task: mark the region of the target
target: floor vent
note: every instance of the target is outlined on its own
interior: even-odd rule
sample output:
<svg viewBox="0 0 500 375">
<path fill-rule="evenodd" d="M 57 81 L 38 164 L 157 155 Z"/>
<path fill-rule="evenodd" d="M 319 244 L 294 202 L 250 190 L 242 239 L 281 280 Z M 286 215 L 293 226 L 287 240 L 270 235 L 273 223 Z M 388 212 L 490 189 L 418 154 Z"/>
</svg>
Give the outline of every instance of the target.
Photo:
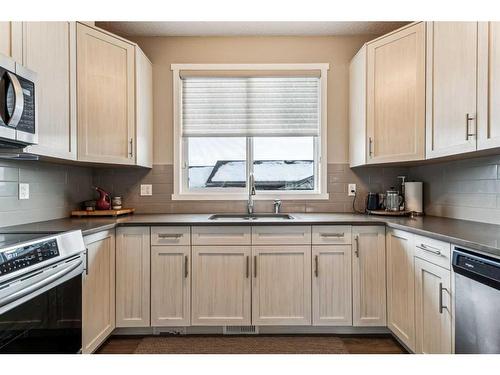
<svg viewBox="0 0 500 375">
<path fill-rule="evenodd" d="M 224 326 L 223 329 L 223 334 L 226 335 L 251 335 L 258 334 L 259 332 L 258 327 L 256 326 Z"/>
</svg>

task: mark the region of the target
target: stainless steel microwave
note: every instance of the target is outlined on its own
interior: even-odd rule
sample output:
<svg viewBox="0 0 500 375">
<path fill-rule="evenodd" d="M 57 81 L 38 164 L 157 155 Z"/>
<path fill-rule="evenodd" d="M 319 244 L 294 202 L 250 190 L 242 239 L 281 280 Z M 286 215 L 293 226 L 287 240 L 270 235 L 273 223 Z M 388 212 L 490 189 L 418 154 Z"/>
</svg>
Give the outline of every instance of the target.
<svg viewBox="0 0 500 375">
<path fill-rule="evenodd" d="M 38 143 L 37 114 L 36 73 L 28 69 L 6 56 L 0 54 L 0 147 L 18 148 Z"/>
</svg>

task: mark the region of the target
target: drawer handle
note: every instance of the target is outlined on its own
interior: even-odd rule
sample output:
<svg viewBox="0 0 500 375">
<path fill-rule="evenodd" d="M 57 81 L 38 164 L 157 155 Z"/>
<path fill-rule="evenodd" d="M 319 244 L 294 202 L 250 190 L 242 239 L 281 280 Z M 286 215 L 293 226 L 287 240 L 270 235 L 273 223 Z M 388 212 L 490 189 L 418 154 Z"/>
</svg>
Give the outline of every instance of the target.
<svg viewBox="0 0 500 375">
<path fill-rule="evenodd" d="M 443 306 L 443 291 L 449 292 L 448 291 L 448 289 L 443 287 L 443 283 L 439 283 L 439 313 L 442 314 L 444 309 L 448 309 L 448 307 L 447 306 Z"/>
<path fill-rule="evenodd" d="M 270 232 L 268 233 L 264 233 L 262 232 L 257 234 L 261 237 L 266 237 L 264 236 L 271 237 L 292 236 L 297 236 L 304 237 L 306 233 L 302 232 L 298 233 L 299 232 L 290 232 L 274 233 Z"/>
<path fill-rule="evenodd" d="M 417 245 L 416 247 L 420 249 L 434 254 L 439 256 L 441 255 L 441 251 L 438 249 L 431 246 L 425 245 L 426 244 L 422 244 L 419 246 Z"/>
<path fill-rule="evenodd" d="M 359 257 L 359 235 L 356 235 L 355 238 L 356 247 L 355 248 L 355 254 L 358 259 Z"/>
<path fill-rule="evenodd" d="M 186 254 L 184 261 L 184 277 L 187 278 L 189 273 L 188 270 L 188 265 L 189 267 L 188 261 L 188 257 Z"/>
<path fill-rule="evenodd" d="M 184 234 L 172 234 L 161 233 L 157 234 L 157 236 L 162 239 L 169 238 L 178 239 L 184 236 L 182 235 Z"/>
<path fill-rule="evenodd" d="M 342 233 L 321 233 L 320 236 L 323 237 L 327 238 L 329 237 L 340 238 L 345 237 L 345 233 L 344 232 Z"/>
</svg>

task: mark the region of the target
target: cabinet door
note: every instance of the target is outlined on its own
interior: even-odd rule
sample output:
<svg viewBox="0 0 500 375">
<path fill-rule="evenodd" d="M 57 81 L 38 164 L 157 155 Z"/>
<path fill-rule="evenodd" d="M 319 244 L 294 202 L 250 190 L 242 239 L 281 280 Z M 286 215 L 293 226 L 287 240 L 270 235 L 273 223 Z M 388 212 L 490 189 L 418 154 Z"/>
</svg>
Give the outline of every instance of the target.
<svg viewBox="0 0 500 375">
<path fill-rule="evenodd" d="M 134 87 L 135 83 L 134 64 L 135 46 L 105 32 L 77 23 L 77 73 L 78 89 L 77 93 L 78 103 L 78 159 L 82 161 L 125 164 L 135 164 L 135 137 L 134 132 L 135 114 Z"/>
<path fill-rule="evenodd" d="M 352 232 L 353 238 L 353 253 L 352 257 L 353 281 L 353 326 L 386 326 L 386 280 L 385 257 L 385 226 L 359 226 L 353 228 Z"/>
<path fill-rule="evenodd" d="M 313 246 L 312 251 L 312 266 L 313 270 L 312 287 L 312 321 L 313 325 L 329 325 L 333 326 L 348 325 L 352 325 L 352 300 L 351 265 L 351 245 L 331 245 L 329 246 Z"/>
<path fill-rule="evenodd" d="M 421 22 L 377 40 L 367 45 L 367 133 L 369 146 L 368 163 L 394 162 L 398 161 L 423 160 L 425 147 L 425 24 Z"/>
<path fill-rule="evenodd" d="M 366 49 L 366 45 L 364 45 L 353 58 L 350 63 L 349 70 L 349 157 L 350 167 L 360 166 L 367 163 L 366 126 L 366 58 L 367 54 Z"/>
<path fill-rule="evenodd" d="M 140 48 L 136 45 L 136 58 L 135 65 L 136 75 L 136 114 L 136 163 L 137 165 L 151 168 L 153 163 L 153 89 L 152 64 Z"/>
<path fill-rule="evenodd" d="M 487 149 L 496 147 L 500 147 L 500 22 L 479 22 L 478 54 L 478 149 Z"/>
<path fill-rule="evenodd" d="M 83 353 L 92 353 L 102 344 L 115 328 L 115 239 L 112 231 L 108 231 L 86 236 L 84 239 L 87 249 L 87 259 L 86 270 L 83 276 L 82 295 L 82 349 Z"/>
<path fill-rule="evenodd" d="M 186 326 L 190 325 L 190 289 L 191 285 L 190 281 L 191 277 L 190 264 L 190 246 L 152 246 L 151 251 L 151 326 Z"/>
<path fill-rule="evenodd" d="M 75 22 L 23 22 L 23 65 L 37 73 L 38 135 L 38 145 L 29 147 L 29 152 L 41 155 L 65 159 L 75 160 L 77 156 L 76 143 L 76 28 Z"/>
<path fill-rule="evenodd" d="M 412 234 L 398 230 L 389 230 L 386 237 L 387 255 L 387 313 L 388 327 L 409 349 L 414 350 L 415 346 L 415 332 L 414 273 L 414 243 Z"/>
<path fill-rule="evenodd" d="M 294 246 L 278 246 L 260 246 L 252 248 L 253 262 L 252 311 L 252 321 L 254 325 L 311 325 L 311 247 L 306 245 Z"/>
<path fill-rule="evenodd" d="M 415 258 L 416 306 L 416 348 L 414 352 L 424 354 L 450 354 L 452 351 L 452 320 L 450 282 L 450 271 L 419 258 Z"/>
<path fill-rule="evenodd" d="M 9 57 L 22 64 L 22 56 L 23 53 L 22 48 L 22 23 L 18 22 L 2 21 L 0 24 L 0 53 Z"/>
<path fill-rule="evenodd" d="M 116 256 L 116 323 L 117 327 L 145 327 L 150 326 L 150 227 L 122 227 L 117 229 Z"/>
<path fill-rule="evenodd" d="M 251 297 L 250 264 L 251 246 L 193 246 L 192 251 L 192 316 L 191 321 L 192 325 L 251 325 Z"/>
<path fill-rule="evenodd" d="M 477 22 L 429 22 L 427 26 L 427 45 L 426 128 L 426 154 L 428 158 L 457 154 L 476 150 L 476 100 L 477 68 L 478 26 Z"/>
</svg>

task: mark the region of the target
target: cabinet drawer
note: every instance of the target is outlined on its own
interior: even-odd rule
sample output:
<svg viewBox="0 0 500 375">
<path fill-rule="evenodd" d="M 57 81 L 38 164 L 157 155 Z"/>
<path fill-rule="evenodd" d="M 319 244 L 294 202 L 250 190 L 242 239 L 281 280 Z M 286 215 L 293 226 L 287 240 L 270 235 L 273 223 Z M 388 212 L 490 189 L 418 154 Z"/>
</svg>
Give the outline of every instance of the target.
<svg viewBox="0 0 500 375">
<path fill-rule="evenodd" d="M 252 244 L 257 245 L 272 245 L 276 244 L 280 245 L 289 244 L 311 244 L 311 226 L 295 226 L 285 225 L 283 226 L 260 226 L 252 227 Z"/>
<path fill-rule="evenodd" d="M 192 228 L 192 239 L 193 245 L 247 245 L 251 244 L 251 229 L 247 226 L 200 226 Z"/>
<path fill-rule="evenodd" d="M 415 237 L 415 256 L 426 260 L 434 264 L 445 268 L 450 270 L 451 264 L 451 247 L 450 243 L 421 236 L 417 235 Z"/>
<path fill-rule="evenodd" d="M 171 226 L 167 227 L 151 227 L 151 245 L 190 245 L 191 241 L 190 236 L 190 227 L 182 227 Z"/>
<path fill-rule="evenodd" d="M 325 244 L 351 244 L 351 226 L 331 225 L 323 225 L 319 226 L 312 226 L 312 243 L 316 245 Z"/>
</svg>

